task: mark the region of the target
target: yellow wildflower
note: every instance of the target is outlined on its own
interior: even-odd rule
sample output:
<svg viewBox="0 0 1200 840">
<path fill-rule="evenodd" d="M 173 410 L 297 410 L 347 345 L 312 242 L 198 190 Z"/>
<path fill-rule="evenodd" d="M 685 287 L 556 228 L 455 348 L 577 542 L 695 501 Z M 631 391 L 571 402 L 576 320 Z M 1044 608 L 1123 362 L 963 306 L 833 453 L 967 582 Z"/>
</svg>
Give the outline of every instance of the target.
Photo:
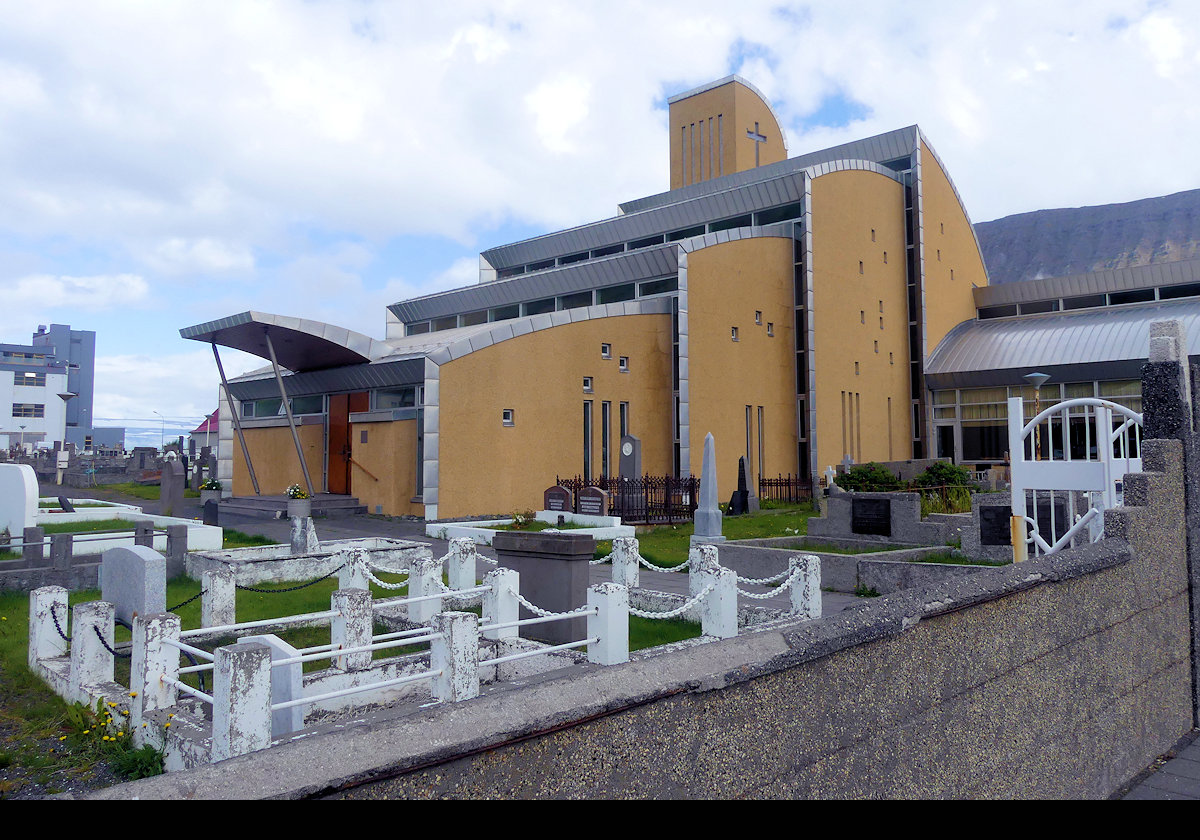
<svg viewBox="0 0 1200 840">
<path fill-rule="evenodd" d="M 168 722 L 164 724 L 164 728 L 168 728 L 172 725 L 171 724 L 168 720 Z"/>
<path fill-rule="evenodd" d="M 86 730 L 81 734 L 85 735 L 90 734 L 90 731 L 92 730 Z"/>
</svg>

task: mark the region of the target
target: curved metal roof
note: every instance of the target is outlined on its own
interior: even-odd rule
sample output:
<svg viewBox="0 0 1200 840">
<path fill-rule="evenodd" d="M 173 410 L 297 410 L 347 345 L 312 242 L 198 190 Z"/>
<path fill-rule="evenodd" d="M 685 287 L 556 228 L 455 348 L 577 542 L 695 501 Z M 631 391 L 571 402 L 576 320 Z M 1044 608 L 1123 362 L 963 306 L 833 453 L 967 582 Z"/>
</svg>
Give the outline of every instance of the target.
<svg viewBox="0 0 1200 840">
<path fill-rule="evenodd" d="M 249 311 L 221 319 L 180 329 L 182 338 L 205 342 L 240 350 L 266 359 L 270 358 L 266 338 L 269 333 L 280 366 L 295 372 L 316 370 L 368 362 L 392 351 L 386 343 L 336 325 L 294 317 Z"/>
<path fill-rule="evenodd" d="M 1035 369 L 1044 370 L 1059 378 L 1071 367 L 1071 376 L 1080 379 L 1112 379 L 1136 376 L 1148 353 L 1150 324 L 1157 320 L 1176 319 L 1183 321 L 1188 338 L 1188 356 L 1200 355 L 1200 299 L 1190 299 L 1012 318 L 965 321 L 954 328 L 936 347 L 925 366 L 927 386 L 934 389 L 1020 382 L 1020 375 Z"/>
</svg>

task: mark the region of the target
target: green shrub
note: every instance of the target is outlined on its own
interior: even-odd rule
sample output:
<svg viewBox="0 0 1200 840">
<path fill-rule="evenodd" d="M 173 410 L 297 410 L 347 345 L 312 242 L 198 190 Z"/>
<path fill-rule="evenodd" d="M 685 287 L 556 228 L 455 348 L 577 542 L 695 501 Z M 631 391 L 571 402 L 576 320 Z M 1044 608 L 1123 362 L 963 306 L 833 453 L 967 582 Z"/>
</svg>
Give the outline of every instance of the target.
<svg viewBox="0 0 1200 840">
<path fill-rule="evenodd" d="M 939 461 L 932 465 L 914 479 L 913 484 L 918 487 L 969 486 L 973 483 L 971 474 L 966 468 L 946 462 Z"/>
<path fill-rule="evenodd" d="M 882 465 L 876 462 L 852 466 L 846 473 L 836 478 L 836 483 L 844 489 L 856 492 L 877 492 L 897 490 L 901 488 L 901 482 L 892 472 Z"/>
</svg>

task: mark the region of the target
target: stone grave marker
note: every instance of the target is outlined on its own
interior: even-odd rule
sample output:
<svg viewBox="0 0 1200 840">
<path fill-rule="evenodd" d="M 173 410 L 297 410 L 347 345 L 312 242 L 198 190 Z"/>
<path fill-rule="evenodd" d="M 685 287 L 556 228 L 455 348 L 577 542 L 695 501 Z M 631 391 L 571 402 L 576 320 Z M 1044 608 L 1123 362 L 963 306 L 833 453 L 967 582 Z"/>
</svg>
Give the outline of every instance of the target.
<svg viewBox="0 0 1200 840">
<path fill-rule="evenodd" d="M 626 435 L 620 439 L 619 476 L 623 478 L 636 479 L 642 477 L 641 466 L 641 444 L 640 439 L 632 435 Z"/>
<path fill-rule="evenodd" d="M 877 535 L 891 537 L 891 500 L 887 499 L 854 498 L 852 502 L 851 519 L 851 529 L 853 533 Z"/>
<path fill-rule="evenodd" d="M 711 432 L 705 436 L 698 507 L 694 515 L 694 532 L 690 541 L 692 545 L 722 542 L 726 539 L 722 534 L 722 514 L 717 503 L 717 481 L 715 461 L 715 441 Z"/>
<path fill-rule="evenodd" d="M 184 476 L 182 466 L 172 452 L 163 465 L 162 473 L 160 481 L 160 491 L 161 510 L 163 515 L 172 516 L 179 515 L 182 511 L 184 483 Z"/>
<path fill-rule="evenodd" d="M 1011 545 L 1011 508 L 1007 506 L 995 505 L 988 505 L 979 507 L 980 533 L 980 545 L 991 546 Z"/>
<path fill-rule="evenodd" d="M 560 485 L 556 485 L 547 489 L 544 493 L 544 509 L 549 511 L 566 512 L 572 512 L 572 495 L 570 490 Z"/>
<path fill-rule="evenodd" d="M 585 487 L 580 489 L 578 496 L 578 506 L 580 514 L 599 516 L 608 516 L 608 493 L 597 487 Z"/>
<path fill-rule="evenodd" d="M 100 571 L 102 600 L 114 604 L 117 618 L 130 624 L 135 616 L 166 612 L 166 561 L 163 555 L 151 548 L 136 545 L 131 547 L 115 547 L 103 551 Z"/>
</svg>

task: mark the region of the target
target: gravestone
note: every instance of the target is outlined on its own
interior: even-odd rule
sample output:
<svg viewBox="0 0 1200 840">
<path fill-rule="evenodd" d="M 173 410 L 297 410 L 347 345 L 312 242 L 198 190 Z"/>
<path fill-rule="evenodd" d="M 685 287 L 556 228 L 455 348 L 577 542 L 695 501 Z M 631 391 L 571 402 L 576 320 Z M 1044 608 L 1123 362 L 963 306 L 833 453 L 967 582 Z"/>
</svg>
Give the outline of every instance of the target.
<svg viewBox="0 0 1200 840">
<path fill-rule="evenodd" d="M 171 452 L 163 465 L 160 483 L 161 514 L 169 516 L 175 516 L 182 514 L 184 482 L 183 467 Z"/>
<path fill-rule="evenodd" d="M 585 515 L 608 516 L 608 493 L 597 487 L 582 487 L 578 494 L 578 512 Z"/>
<path fill-rule="evenodd" d="M 195 438 L 189 438 L 188 443 L 188 454 L 190 458 L 194 460 L 196 456 L 197 452 L 197 447 Z"/>
<path fill-rule="evenodd" d="M 151 548 L 143 546 L 109 548 L 103 552 L 100 573 L 102 600 L 114 604 L 117 619 L 130 623 L 136 615 L 148 615 L 166 612 L 166 561 L 163 555 Z"/>
<path fill-rule="evenodd" d="M 203 506 L 203 524 L 215 526 L 219 525 L 219 505 L 217 499 L 208 499 Z"/>
<path fill-rule="evenodd" d="M 632 435 L 623 436 L 620 443 L 619 476 L 628 479 L 636 479 L 642 477 L 641 466 L 641 444 L 640 439 Z"/>
<path fill-rule="evenodd" d="M 595 548 L 595 539 L 587 534 L 501 531 L 496 533 L 493 543 L 498 565 L 518 571 L 521 596 L 541 609 L 553 612 L 565 612 L 585 606 L 590 576 L 590 564 Z M 587 620 L 583 617 L 521 627 L 520 635 L 553 644 L 561 644 L 586 638 Z M 520 618 L 530 618 L 534 615 L 522 606 Z"/>
<path fill-rule="evenodd" d="M 980 543 L 984 546 L 1011 546 L 1011 508 L 1007 506 L 995 505 L 978 507 Z"/>
<path fill-rule="evenodd" d="M 717 503 L 717 480 L 715 462 L 715 442 L 711 432 L 705 436 L 699 498 L 699 504 L 694 516 L 694 532 L 691 538 L 691 544 L 708 544 L 726 541 L 722 532 L 722 514 Z"/>
<path fill-rule="evenodd" d="M 556 485 L 547 489 L 544 493 L 544 509 L 549 511 L 566 512 L 572 511 L 572 498 L 570 490 L 560 485 Z"/>
<path fill-rule="evenodd" d="M 866 498 L 856 498 L 852 499 L 851 520 L 851 529 L 853 533 L 891 537 L 891 503 L 890 499 Z"/>
<path fill-rule="evenodd" d="M 66 513 L 75 513 L 76 511 L 68 498 L 60 495 L 57 500 L 62 511 Z"/>
<path fill-rule="evenodd" d="M 0 464 L 0 532 L 7 531 L 10 536 L 14 538 L 28 527 L 33 527 L 38 507 L 39 492 L 37 478 L 34 470 L 31 466 L 23 464 Z"/>
</svg>

